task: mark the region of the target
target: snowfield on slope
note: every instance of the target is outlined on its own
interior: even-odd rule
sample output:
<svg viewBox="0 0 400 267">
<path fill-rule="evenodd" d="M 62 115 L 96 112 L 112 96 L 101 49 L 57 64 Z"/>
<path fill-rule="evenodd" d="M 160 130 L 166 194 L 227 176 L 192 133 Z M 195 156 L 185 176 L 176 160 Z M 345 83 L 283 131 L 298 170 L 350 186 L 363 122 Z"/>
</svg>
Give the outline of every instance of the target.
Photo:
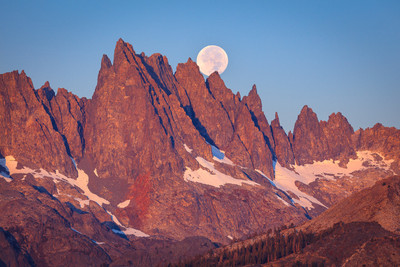
<svg viewBox="0 0 400 267">
<path fill-rule="evenodd" d="M 90 191 L 88 187 L 89 178 L 87 174 L 82 170 L 76 167 L 78 172 L 78 176 L 77 179 L 70 178 L 60 173 L 57 169 L 55 173 L 51 173 L 43 169 L 35 170 L 25 167 L 17 169 L 18 163 L 13 156 L 6 156 L 4 165 L 8 168 L 10 175 L 17 174 L 27 174 L 31 173 L 36 178 L 46 178 L 44 177 L 52 178 L 55 183 L 62 181 L 66 182 L 81 189 L 84 193 L 82 194 L 88 198 L 85 200 L 78 198 L 73 198 L 79 202 L 82 208 L 86 205 L 89 205 L 89 200 L 96 202 L 101 208 L 103 204 L 110 204 L 109 201 L 97 195 Z M 116 217 L 112 213 L 105 209 L 105 210 L 111 217 L 114 222 L 123 229 L 121 232 L 127 235 L 134 235 L 138 237 L 148 237 L 150 236 L 139 230 L 122 225 Z M 119 204 L 118 206 L 123 208 L 129 205 L 130 199 Z M 58 194 L 62 193 L 57 189 Z M 67 195 L 71 197 L 73 196 Z M 115 232 L 113 228 L 113 232 Z"/>
<path fill-rule="evenodd" d="M 213 186 L 218 188 L 224 185 L 229 184 L 241 185 L 244 184 L 255 185 L 259 185 L 258 183 L 248 180 L 239 179 L 225 174 L 219 171 L 214 167 L 214 163 L 208 161 L 201 157 L 196 157 L 196 159 L 203 168 L 200 168 L 196 170 L 192 170 L 187 166 L 184 173 L 184 177 L 185 181 L 188 181 L 200 183 Z"/>
<path fill-rule="evenodd" d="M 356 159 L 350 159 L 346 167 L 339 166 L 338 161 L 328 160 L 317 162 L 316 161 L 312 164 L 298 165 L 293 165 L 292 167 L 294 171 L 283 167 L 277 162 L 275 168 L 275 179 L 272 181 L 260 171 L 256 170 L 270 181 L 272 185 L 276 186 L 277 188 L 286 192 L 292 192 L 300 198 L 298 199 L 293 198 L 293 201 L 299 204 L 305 208 L 310 209 L 313 207 L 312 203 L 318 204 L 326 208 L 328 208 L 315 198 L 299 190 L 295 183 L 297 181 L 308 184 L 318 179 L 334 180 L 336 177 L 351 176 L 354 171 L 364 170 L 370 168 L 377 168 L 389 171 L 391 163 L 395 160 L 384 160 L 382 156 L 375 152 L 367 151 L 358 151 Z M 382 158 L 381 160 L 376 160 L 373 154 L 375 154 Z"/>
<path fill-rule="evenodd" d="M 317 178 L 334 179 L 334 176 L 339 177 L 347 176 L 351 176 L 354 171 L 364 170 L 370 168 L 378 168 L 386 170 L 390 170 L 390 166 L 395 160 L 386 160 L 378 153 L 370 151 L 357 151 L 357 159 L 350 159 L 346 167 L 344 168 L 340 166 L 338 161 L 328 160 L 318 162 L 316 161 L 312 164 L 306 164 L 302 166 L 296 165 L 292 166 L 294 169 L 302 178 L 301 182 L 308 184 L 316 180 Z M 382 160 L 376 160 L 373 155 L 375 154 L 382 158 Z"/>
<path fill-rule="evenodd" d="M 216 187 L 220 187 L 227 184 L 243 185 L 244 184 L 255 185 L 259 185 L 258 183 L 248 180 L 239 179 L 225 174 L 221 172 L 216 169 L 213 162 L 210 162 L 205 159 L 201 157 L 196 157 L 197 162 L 203 167 L 196 170 L 192 170 L 191 168 L 187 167 L 184 173 L 184 180 L 208 185 Z M 236 166 L 232 161 L 225 156 L 224 152 L 215 147 L 211 145 L 212 152 L 213 156 L 213 160 L 216 161 L 233 166 Z M 190 153 L 193 151 L 184 143 L 185 150 Z"/>
</svg>

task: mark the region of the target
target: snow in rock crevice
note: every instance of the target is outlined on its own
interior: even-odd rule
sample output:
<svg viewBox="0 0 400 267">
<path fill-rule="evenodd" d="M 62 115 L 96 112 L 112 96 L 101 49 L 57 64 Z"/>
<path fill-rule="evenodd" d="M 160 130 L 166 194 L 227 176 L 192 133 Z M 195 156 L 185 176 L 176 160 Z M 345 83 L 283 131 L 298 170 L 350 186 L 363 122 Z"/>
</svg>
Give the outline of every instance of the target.
<svg viewBox="0 0 400 267">
<path fill-rule="evenodd" d="M 11 182 L 12 180 L 12 179 L 9 174 L 8 175 L 9 170 L 6 164 L 6 159 L 4 158 L 0 158 L 0 167 L 3 167 L 1 168 L 7 171 L 7 172 L 2 171 L 0 171 L 0 177 L 1 177 L 7 181 L 7 182 Z"/>
<path fill-rule="evenodd" d="M 79 202 L 82 209 L 85 205 L 89 205 L 89 200 L 91 200 L 95 202 L 101 206 L 104 204 L 110 204 L 109 201 L 91 192 L 88 186 L 89 178 L 87 174 L 81 169 L 77 168 L 78 174 L 78 178 L 76 179 L 70 178 L 60 173 L 57 169 L 55 173 L 51 173 L 43 169 L 35 170 L 25 167 L 18 169 L 17 168 L 18 163 L 13 156 L 6 156 L 4 165 L 9 169 L 10 175 L 15 174 L 25 174 L 29 173 L 33 174 L 35 178 L 46 178 L 44 177 L 52 178 L 55 183 L 62 181 L 66 182 L 81 189 L 84 193 L 82 194 L 88 198 L 88 199 L 84 200 L 80 198 L 73 197 L 67 194 L 63 194 L 72 197 Z M 126 235 L 134 235 L 138 237 L 148 237 L 150 236 L 141 231 L 136 229 L 123 226 L 116 217 L 112 213 L 105 209 L 105 210 L 111 217 L 114 222 L 122 228 L 123 228 L 122 232 Z M 128 206 L 129 204 L 128 200 L 121 203 L 119 203 Z M 82 233 L 71 227 L 72 230 L 80 234 Z M 60 194 L 59 190 L 56 191 Z"/>
<path fill-rule="evenodd" d="M 147 237 L 151 236 L 137 229 L 129 227 L 126 227 L 120 223 L 120 222 L 115 215 L 110 212 L 111 211 L 106 210 L 106 211 L 111 217 L 113 222 L 117 224 L 123 230 L 112 229 L 113 232 L 119 234 L 131 235 L 135 235 L 137 237 Z"/>
<path fill-rule="evenodd" d="M 259 185 L 258 183 L 248 180 L 244 180 L 235 178 L 231 176 L 225 174 L 219 171 L 214 167 L 214 163 L 210 162 L 205 159 L 201 157 L 196 157 L 196 159 L 201 166 L 203 167 L 196 170 L 193 170 L 187 167 L 184 173 L 184 177 L 185 181 L 188 181 L 200 183 L 213 186 L 218 187 L 228 184 L 242 185 L 244 184 L 255 185 Z"/>
<path fill-rule="evenodd" d="M 193 149 L 189 148 L 185 143 L 184 146 L 185 150 L 189 153 L 192 153 Z"/>
<path fill-rule="evenodd" d="M 211 146 L 213 158 L 213 160 L 222 163 L 227 164 L 232 166 L 236 166 L 235 165 L 230 159 L 225 156 L 225 152 L 220 150 L 216 147 L 212 145 Z"/>
<path fill-rule="evenodd" d="M 8 156 L 4 159 L 6 159 L 6 164 L 10 171 L 10 174 L 25 174 L 30 173 L 37 178 L 43 178 L 47 177 L 52 178 L 55 183 L 60 181 L 64 181 L 68 183 L 81 189 L 85 193 L 83 193 L 88 199 L 93 201 L 97 203 L 101 206 L 104 204 L 110 204 L 109 201 L 97 195 L 90 191 L 88 187 L 89 178 L 87 174 L 81 169 L 77 168 L 78 173 L 78 177 L 76 179 L 70 178 L 60 173 L 57 169 L 55 173 L 49 172 L 43 169 L 34 170 L 26 167 L 21 168 L 17 170 L 17 165 L 18 163 L 13 156 Z M 83 203 L 88 204 L 89 202 L 84 201 Z"/>
<path fill-rule="evenodd" d="M 350 159 L 346 167 L 340 167 L 338 161 L 326 160 L 303 165 L 292 165 L 293 170 L 282 167 L 277 161 L 275 164 L 275 180 L 271 180 L 259 170 L 255 170 L 262 175 L 275 187 L 285 192 L 291 192 L 298 196 L 299 200 L 294 198 L 291 200 L 308 209 L 313 208 L 312 203 L 318 204 L 326 208 L 320 201 L 304 192 L 300 191 L 294 182 L 298 181 L 305 184 L 309 184 L 317 179 L 333 180 L 345 176 L 350 176 L 351 178 L 353 172 L 363 170 L 370 168 L 377 168 L 387 170 L 389 170 L 391 163 L 395 160 L 384 160 L 383 157 L 378 153 L 370 151 L 357 151 L 357 159 Z M 373 154 L 378 154 L 383 160 L 378 161 L 374 158 Z M 367 166 L 364 165 L 368 162 Z"/>
</svg>

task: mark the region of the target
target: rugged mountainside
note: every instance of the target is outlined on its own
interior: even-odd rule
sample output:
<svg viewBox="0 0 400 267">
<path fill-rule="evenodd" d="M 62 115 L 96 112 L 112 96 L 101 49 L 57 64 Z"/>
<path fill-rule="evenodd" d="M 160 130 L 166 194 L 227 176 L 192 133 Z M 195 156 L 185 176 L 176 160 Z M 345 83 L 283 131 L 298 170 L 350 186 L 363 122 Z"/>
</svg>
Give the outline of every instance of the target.
<svg viewBox="0 0 400 267">
<path fill-rule="evenodd" d="M 314 219 L 306 223 L 297 229 L 309 233 L 320 233 L 320 238 L 308 246 L 300 253 L 293 254 L 269 265 L 274 266 L 286 266 L 299 262 L 304 265 L 312 262 L 325 265 L 356 266 L 399 266 L 400 260 L 400 176 L 396 176 L 379 181 L 373 186 L 356 193 L 338 203 Z"/>
<path fill-rule="evenodd" d="M 355 131 L 341 113 L 332 114 L 327 122 L 318 120 L 317 116 L 307 105 L 302 109 L 292 133 L 287 134 L 280 125 L 278 115 L 269 123 L 263 112 L 256 86 L 244 98 L 228 89 L 217 72 L 204 79 L 196 63 L 189 58 L 187 63 L 178 64 L 175 74 L 165 56 L 137 54 L 131 45 L 120 39 L 115 46 L 113 63 L 105 54 L 102 59 L 96 87 L 92 99 L 80 98 L 64 89 L 54 92 L 48 82 L 37 90 L 25 73 L 16 71 L 0 75 L 0 168 L 2 191 L 0 205 L 10 205 L 6 192 L 13 192 L 18 203 L 41 203 L 37 208 L 42 217 L 33 216 L 34 226 L 13 228 L 13 222 L 3 219 L 0 225 L 4 238 L 12 237 L 27 257 L 18 259 L 37 262 L 36 254 L 46 242 L 29 232 L 46 224 L 46 218 L 63 221 L 54 229 L 66 236 L 76 236 L 74 229 L 92 241 L 91 245 L 106 253 L 98 259 L 105 263 L 124 258 L 117 253 L 115 238 L 127 241 L 124 251 L 130 250 L 135 242 L 176 242 L 188 237 L 203 236 L 214 242 L 222 243 L 285 224 L 298 224 L 315 216 L 349 195 L 373 184 L 378 180 L 400 172 L 400 131 L 377 124 L 372 128 Z M 154 265 L 151 256 L 145 255 L 142 264 Z M 15 204 L 17 210 L 24 210 L 24 204 Z M 49 206 L 55 212 L 48 215 L 45 211 Z M 29 238 L 19 236 L 22 230 Z M 29 245 L 36 242 L 39 247 L 33 248 Z M 51 200 L 41 201 L 44 196 Z"/>
<path fill-rule="evenodd" d="M 400 176 L 395 176 L 379 181 L 373 186 L 356 193 L 340 202 L 314 219 L 297 228 L 285 228 L 261 235 L 214 250 L 200 257 L 196 257 L 181 264 L 176 265 L 181 266 L 241 266 L 297 266 L 398 266 L 400 262 L 400 230 L 399 226 L 400 188 Z"/>
</svg>

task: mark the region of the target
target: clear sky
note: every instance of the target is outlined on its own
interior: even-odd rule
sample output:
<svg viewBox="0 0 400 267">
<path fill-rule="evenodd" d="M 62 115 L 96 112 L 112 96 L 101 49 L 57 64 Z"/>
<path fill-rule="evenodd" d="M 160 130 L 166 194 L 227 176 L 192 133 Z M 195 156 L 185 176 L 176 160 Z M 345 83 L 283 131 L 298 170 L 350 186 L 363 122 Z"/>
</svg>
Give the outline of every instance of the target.
<svg viewBox="0 0 400 267">
<path fill-rule="evenodd" d="M 0 0 L 0 73 L 24 69 L 37 89 L 48 80 L 53 88 L 63 87 L 80 96 L 91 97 L 96 85 L 102 54 L 107 54 L 112 60 L 115 43 L 120 37 L 132 44 L 137 54 L 143 52 L 147 55 L 158 52 L 167 56 L 173 69 L 181 62 L 186 62 L 189 56 L 195 60 L 199 51 L 205 46 L 214 44 L 223 47 L 229 56 L 229 66 L 221 76 L 232 91 L 247 95 L 253 84 L 257 85 L 267 119 L 271 121 L 276 110 L 286 131 L 292 130 L 296 119 L 303 105 L 309 105 L 317 114 L 319 119 L 326 120 L 331 113 L 340 111 L 346 116 L 355 129 L 370 127 L 379 122 L 386 126 L 400 127 L 400 1 L 341 0 L 311 1 L 302 0 L 292 1 L 285 0 L 243 1 L 97 1 L 22 1 Z"/>
</svg>

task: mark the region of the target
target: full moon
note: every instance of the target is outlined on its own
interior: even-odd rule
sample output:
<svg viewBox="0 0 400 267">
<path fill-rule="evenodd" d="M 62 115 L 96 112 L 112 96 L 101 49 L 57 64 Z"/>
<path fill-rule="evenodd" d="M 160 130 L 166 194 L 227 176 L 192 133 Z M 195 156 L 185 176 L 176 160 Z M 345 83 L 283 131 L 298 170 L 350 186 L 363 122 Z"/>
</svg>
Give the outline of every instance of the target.
<svg viewBox="0 0 400 267">
<path fill-rule="evenodd" d="M 197 64 L 199 67 L 201 72 L 206 75 L 208 76 L 214 72 L 215 71 L 216 71 L 220 74 L 222 74 L 225 70 L 228 64 L 228 57 L 226 53 L 221 47 L 214 45 L 210 45 L 205 47 L 198 53 L 197 60 Z"/>
</svg>

